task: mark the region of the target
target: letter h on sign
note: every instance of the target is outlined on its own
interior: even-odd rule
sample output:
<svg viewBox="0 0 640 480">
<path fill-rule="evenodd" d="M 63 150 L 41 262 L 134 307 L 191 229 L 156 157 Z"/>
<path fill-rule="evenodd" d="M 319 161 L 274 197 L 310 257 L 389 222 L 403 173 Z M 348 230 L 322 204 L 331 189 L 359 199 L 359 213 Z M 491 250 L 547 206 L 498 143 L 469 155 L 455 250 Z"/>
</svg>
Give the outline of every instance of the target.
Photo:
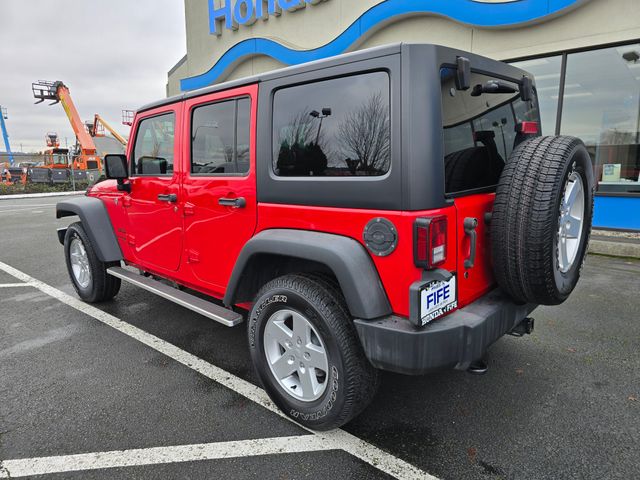
<svg viewBox="0 0 640 480">
<path fill-rule="evenodd" d="M 216 0 L 208 0 L 210 16 L 209 20 L 210 24 L 210 32 L 218 36 L 222 35 L 223 24 L 225 29 L 234 30 L 238 30 L 240 24 L 248 26 L 254 24 L 258 18 L 266 20 L 271 16 L 280 16 L 283 9 L 292 12 L 306 7 L 306 4 L 315 5 L 327 0 L 236 0 L 235 3 L 230 0 L 220 0 L 221 7 L 216 8 L 215 5 Z"/>
<path fill-rule="evenodd" d="M 215 8 L 215 0 L 209 0 L 210 22 L 210 32 L 218 36 L 222 35 L 222 25 L 224 22 L 224 28 L 231 30 L 238 30 L 239 25 L 252 25 L 259 18 L 266 20 L 270 14 L 276 16 L 281 15 L 281 8 L 277 0 L 237 0 L 234 5 L 231 0 L 222 0 L 222 4 L 220 8 Z M 292 3 L 300 4 L 302 0 L 296 0 Z"/>
</svg>

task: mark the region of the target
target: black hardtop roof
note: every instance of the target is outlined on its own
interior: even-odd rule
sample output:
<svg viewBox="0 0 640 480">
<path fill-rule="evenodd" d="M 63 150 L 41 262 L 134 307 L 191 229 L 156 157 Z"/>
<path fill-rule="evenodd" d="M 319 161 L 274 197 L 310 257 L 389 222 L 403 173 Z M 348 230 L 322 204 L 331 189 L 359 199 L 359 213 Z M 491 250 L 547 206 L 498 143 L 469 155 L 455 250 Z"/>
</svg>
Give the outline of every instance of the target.
<svg viewBox="0 0 640 480">
<path fill-rule="evenodd" d="M 301 64 L 282 68 L 255 75 L 221 83 L 180 94 L 146 104 L 138 109 L 137 113 L 142 112 L 188 99 L 230 89 L 294 75 L 359 61 L 400 53 L 406 47 L 419 48 L 432 51 L 438 57 L 444 57 L 451 58 L 453 62 L 457 56 L 463 56 L 469 58 L 473 68 L 479 63 L 483 70 L 492 71 L 492 68 L 487 68 L 487 64 L 492 64 L 494 68 L 500 65 L 499 70 L 509 72 L 512 79 L 529 73 L 525 71 L 499 61 L 461 50 L 434 44 L 421 44 L 395 43 L 356 51 Z"/>
</svg>

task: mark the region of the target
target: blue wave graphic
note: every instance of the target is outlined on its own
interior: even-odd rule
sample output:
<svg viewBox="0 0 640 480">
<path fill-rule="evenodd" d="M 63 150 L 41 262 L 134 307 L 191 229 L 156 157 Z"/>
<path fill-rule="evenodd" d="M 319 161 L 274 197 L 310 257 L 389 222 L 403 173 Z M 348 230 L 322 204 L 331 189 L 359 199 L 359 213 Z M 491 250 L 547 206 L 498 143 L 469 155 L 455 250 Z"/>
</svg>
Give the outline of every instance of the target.
<svg viewBox="0 0 640 480">
<path fill-rule="evenodd" d="M 337 55 L 346 52 L 353 45 L 382 24 L 392 22 L 404 16 L 419 14 L 429 14 L 443 16 L 461 23 L 481 27 L 505 27 L 528 23 L 559 12 L 584 0 L 519 0 L 506 3 L 483 3 L 471 0 L 387 0 L 368 10 L 335 39 L 321 47 L 309 50 L 293 50 L 269 39 L 259 38 L 247 39 L 233 46 L 206 72 L 197 76 L 182 79 L 180 83 L 182 91 L 194 90 L 213 84 L 236 64 L 252 56 L 263 55 L 273 58 L 286 65 L 294 65 Z"/>
</svg>

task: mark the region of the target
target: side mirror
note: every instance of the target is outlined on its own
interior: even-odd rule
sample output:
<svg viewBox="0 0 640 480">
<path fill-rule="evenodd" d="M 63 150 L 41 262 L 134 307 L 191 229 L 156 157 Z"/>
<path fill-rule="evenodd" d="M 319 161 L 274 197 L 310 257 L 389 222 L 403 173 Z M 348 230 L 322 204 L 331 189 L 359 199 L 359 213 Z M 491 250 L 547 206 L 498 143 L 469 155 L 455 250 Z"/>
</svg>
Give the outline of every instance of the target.
<svg viewBox="0 0 640 480">
<path fill-rule="evenodd" d="M 124 183 L 124 180 L 128 178 L 128 167 L 127 158 L 125 155 L 115 154 L 107 154 L 104 158 L 105 173 L 107 178 L 112 179 L 116 179 L 118 182 L 118 190 L 123 191 L 130 191 L 130 185 Z"/>
</svg>

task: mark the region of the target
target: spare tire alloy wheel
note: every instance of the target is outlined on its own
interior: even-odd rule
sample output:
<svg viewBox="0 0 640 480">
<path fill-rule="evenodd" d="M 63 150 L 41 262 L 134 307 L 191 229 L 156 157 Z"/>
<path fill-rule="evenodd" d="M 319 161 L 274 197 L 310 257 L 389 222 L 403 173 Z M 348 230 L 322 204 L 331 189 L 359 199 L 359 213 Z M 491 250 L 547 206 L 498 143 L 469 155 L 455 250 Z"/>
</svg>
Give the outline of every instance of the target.
<svg viewBox="0 0 640 480">
<path fill-rule="evenodd" d="M 561 272 L 566 274 L 571 268 L 575 262 L 579 249 L 582 236 L 584 214 L 585 198 L 584 186 L 579 174 L 574 170 L 570 174 L 565 184 L 564 193 L 559 209 L 557 253 L 558 268 Z"/>
<path fill-rule="evenodd" d="M 535 137 L 522 143 L 515 148 L 503 170 L 497 187 L 491 223 L 491 236 L 493 267 L 497 284 L 518 302 L 546 305 L 556 305 L 566 300 L 577 284 L 587 250 L 593 212 L 593 194 L 594 186 L 593 169 L 590 157 L 582 141 L 574 137 L 561 136 Z"/>
<path fill-rule="evenodd" d="M 268 282 L 258 293 L 249 317 L 248 328 L 249 346 L 254 367 L 268 395 L 283 412 L 307 428 L 318 430 L 327 430 L 339 427 L 359 414 L 373 398 L 377 385 L 377 372 L 366 359 L 342 294 L 334 282 L 320 274 L 287 274 Z"/>
</svg>

